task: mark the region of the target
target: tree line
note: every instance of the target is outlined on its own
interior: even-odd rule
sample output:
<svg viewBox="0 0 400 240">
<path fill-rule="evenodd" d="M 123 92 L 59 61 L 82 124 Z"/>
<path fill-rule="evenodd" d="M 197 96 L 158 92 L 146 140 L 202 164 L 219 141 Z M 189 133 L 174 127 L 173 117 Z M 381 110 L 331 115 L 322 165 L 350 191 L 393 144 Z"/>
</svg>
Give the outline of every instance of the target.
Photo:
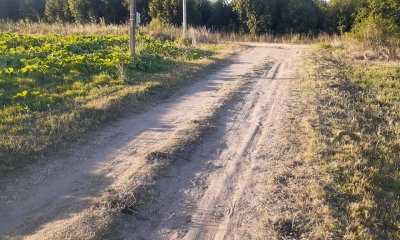
<svg viewBox="0 0 400 240">
<path fill-rule="evenodd" d="M 206 26 L 213 29 L 258 34 L 270 33 L 275 34 L 289 34 L 293 33 L 316 34 L 323 32 L 330 34 L 347 32 L 351 30 L 358 31 L 361 35 L 365 29 L 373 30 L 383 28 L 386 34 L 398 36 L 400 23 L 400 0 L 394 0 L 289 0 L 234 0 L 230 1 L 224 0 L 187 0 L 189 24 L 193 26 Z M 75 22 L 80 23 L 99 22 L 119 24 L 126 22 L 129 16 L 129 0 L 0 0 L 0 18 L 12 20 L 27 19 L 34 21 L 61 22 Z M 169 24 L 180 25 L 182 21 L 182 0 L 137 0 L 137 8 L 141 15 L 143 24 L 149 23 L 153 19 Z"/>
</svg>

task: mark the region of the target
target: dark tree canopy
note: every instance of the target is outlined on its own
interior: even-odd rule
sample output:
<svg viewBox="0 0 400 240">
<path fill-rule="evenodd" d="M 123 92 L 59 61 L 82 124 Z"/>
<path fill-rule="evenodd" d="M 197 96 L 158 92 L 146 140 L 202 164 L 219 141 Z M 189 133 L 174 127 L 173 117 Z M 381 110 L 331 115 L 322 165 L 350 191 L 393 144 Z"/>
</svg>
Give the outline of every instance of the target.
<svg viewBox="0 0 400 240">
<path fill-rule="evenodd" d="M 35 21 L 41 21 L 44 17 L 45 8 L 46 0 L 0 0 L 0 19 L 7 19 L 14 20 L 25 19 L 29 19 Z"/>
<path fill-rule="evenodd" d="M 342 33 L 351 31 L 361 33 L 367 29 L 383 28 L 382 34 L 394 36 L 399 34 L 400 18 L 400 0 L 394 0 L 269 0 L 188 0 L 188 23 L 193 26 L 206 26 L 215 30 L 246 32 L 256 34 L 290 34 L 294 33 L 313 34 L 324 32 L 331 34 L 336 33 Z M 129 6 L 130 0 L 0 0 L 0 19 L 7 19 L 11 20 L 28 19 L 32 21 L 65 22 L 76 22 L 80 23 L 95 22 L 103 22 L 117 24 L 126 22 L 129 17 Z M 141 13 L 142 23 L 147 24 L 154 18 L 163 23 L 180 26 L 182 22 L 182 0 L 137 0 L 137 11 Z"/>
</svg>

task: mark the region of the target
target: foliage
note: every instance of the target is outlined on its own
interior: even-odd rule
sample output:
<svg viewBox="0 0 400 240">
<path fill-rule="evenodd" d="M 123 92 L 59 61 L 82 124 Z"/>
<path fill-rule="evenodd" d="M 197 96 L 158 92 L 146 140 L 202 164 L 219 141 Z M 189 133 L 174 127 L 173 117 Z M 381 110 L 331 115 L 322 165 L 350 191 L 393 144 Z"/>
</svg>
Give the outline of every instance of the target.
<svg viewBox="0 0 400 240">
<path fill-rule="evenodd" d="M 37 21 L 41 21 L 44 16 L 44 11 L 46 0 L 1 0 L 0 9 L 0 19 L 10 19 L 12 20 L 25 19 L 25 18 Z"/>
<path fill-rule="evenodd" d="M 190 25 L 201 26 L 206 26 L 218 29 L 235 29 L 234 27 L 237 23 L 237 17 L 232 8 L 232 4 L 224 0 L 208 1 L 210 0 L 187 0 L 188 22 Z M 152 19 L 157 19 L 165 24 L 180 25 L 182 21 L 182 0 L 151 0 L 149 7 L 150 15 Z"/>
<path fill-rule="evenodd" d="M 101 17 L 101 11 L 102 7 L 101 0 L 68 0 L 69 8 L 73 17 L 78 23 L 93 22 L 94 22 Z"/>
<path fill-rule="evenodd" d="M 191 26 L 204 26 L 211 33 L 218 31 L 233 33 L 233 39 L 236 39 L 236 34 L 245 35 L 249 33 L 255 36 L 266 35 L 276 38 L 286 35 L 312 37 L 322 33 L 343 35 L 348 32 L 353 32 L 355 37 L 374 48 L 382 48 L 382 46 L 389 46 L 390 55 L 395 57 L 399 45 L 400 19 L 400 4 L 398 0 L 329 0 L 237 0 L 187 0 L 188 22 Z M 45 14 L 47 22 L 51 23 L 104 24 L 116 24 L 127 23 L 129 16 L 129 0 L 14 0 L 3 0 L 5 4 L 0 5 L 0 17 L 15 20 L 21 19 L 42 20 Z M 137 0 L 137 11 L 141 14 L 143 25 L 153 22 L 158 24 L 151 24 L 150 29 L 155 25 L 162 26 L 170 26 L 176 28 L 182 24 L 182 0 Z M 158 35 L 164 39 L 173 39 L 167 34 L 152 34 Z"/>
<path fill-rule="evenodd" d="M 124 0 L 102 0 L 100 5 L 101 9 L 100 8 L 101 18 L 103 18 L 104 19 L 106 23 L 110 23 L 117 24 L 123 23 L 128 19 L 127 17 L 129 13 L 127 6 Z M 139 8 L 138 10 L 143 14 L 143 10 Z M 97 16 L 93 16 L 96 18 L 97 20 Z"/>
<path fill-rule="evenodd" d="M 122 84 L 121 67 L 133 71 L 141 71 L 154 72 L 162 70 L 174 59 L 195 59 L 201 57 L 200 53 L 194 50 L 178 48 L 175 42 L 168 42 L 154 41 L 144 36 L 139 36 L 141 56 L 132 62 L 127 46 L 128 40 L 127 36 L 94 36 L 72 35 L 68 36 L 50 35 L 42 37 L 33 37 L 26 35 L 0 33 L 0 86 L 1 92 L 0 104 L 6 108 L 18 105 L 30 111 L 46 110 L 61 102 L 67 102 L 73 97 L 85 95 L 90 88 L 106 84 Z M 112 77 L 107 81 L 97 81 L 92 77 L 102 74 Z"/>
<path fill-rule="evenodd" d="M 241 19 L 250 32 L 254 34 L 271 33 L 278 33 L 282 34 L 293 33 L 317 33 L 320 31 L 323 21 L 320 6 L 317 1 L 309 0 L 279 0 L 281 1 L 273 0 L 234 0 L 234 8 L 238 13 Z"/>
<path fill-rule="evenodd" d="M 144 24 L 146 24 L 150 22 L 151 20 L 151 18 L 149 14 L 149 8 L 150 0 L 137 0 L 136 3 L 137 13 L 138 11 L 141 15 L 141 22 Z M 128 10 L 130 4 L 130 0 L 125 0 L 124 4 Z"/>
<path fill-rule="evenodd" d="M 161 22 L 165 23 L 179 25 L 182 21 L 182 11 L 179 11 L 182 9 L 182 5 L 180 0 L 152 0 L 150 1 L 149 10 L 150 16 L 153 18 L 159 19 Z"/>
<path fill-rule="evenodd" d="M 356 32 L 359 39 L 371 30 L 374 39 L 377 34 L 382 38 L 393 37 L 398 31 L 400 24 L 400 9 L 398 0 L 383 1 L 379 0 L 244 0 L 187 0 L 188 24 L 194 26 L 205 26 L 211 29 L 243 33 L 280 35 L 289 34 L 301 34 L 316 35 L 322 32 L 330 34 L 343 34 L 350 31 Z M 120 24 L 128 21 L 130 0 L 3 0 L 5 4 L 0 5 L 0 18 L 16 20 L 21 19 L 42 20 L 44 15 L 49 22 L 106 23 Z M 137 0 L 137 11 L 142 15 L 142 24 L 147 24 L 153 20 L 178 27 L 182 24 L 182 0 Z M 384 31 L 377 33 L 382 27 Z M 382 40 L 379 44 L 386 41 Z"/>
<path fill-rule="evenodd" d="M 235 27 L 239 26 L 238 16 L 232 7 L 232 4 L 224 0 L 217 0 L 210 3 L 210 9 L 208 14 L 203 14 L 203 18 L 205 22 L 204 22 L 206 26 L 211 26 L 220 30 L 230 31 L 231 32 L 235 32 Z"/>
<path fill-rule="evenodd" d="M 48 20 L 52 22 L 66 22 L 71 21 L 72 17 L 71 13 L 69 9 L 68 1 L 62 0 L 48 0 L 46 1 L 45 10 L 45 14 Z"/>
<path fill-rule="evenodd" d="M 361 6 L 364 0 L 333 0 L 329 2 L 329 8 L 326 12 L 326 18 L 328 30 L 330 32 L 338 32 L 342 34 L 351 30 L 355 20 L 356 13 Z"/>
<path fill-rule="evenodd" d="M 366 4 L 358 10 L 356 21 L 353 31 L 356 37 L 361 40 L 366 42 L 373 47 L 382 46 L 391 44 L 391 40 L 396 39 L 400 39 L 400 2 L 395 0 L 384 1 L 372 0 L 367 0 Z"/>
<path fill-rule="evenodd" d="M 234 0 L 234 8 L 238 13 L 241 18 L 251 33 L 255 34 L 256 33 L 265 33 L 270 32 L 271 28 L 272 28 L 273 10 L 276 4 L 275 0 L 263 1 L 265 0 Z"/>
</svg>

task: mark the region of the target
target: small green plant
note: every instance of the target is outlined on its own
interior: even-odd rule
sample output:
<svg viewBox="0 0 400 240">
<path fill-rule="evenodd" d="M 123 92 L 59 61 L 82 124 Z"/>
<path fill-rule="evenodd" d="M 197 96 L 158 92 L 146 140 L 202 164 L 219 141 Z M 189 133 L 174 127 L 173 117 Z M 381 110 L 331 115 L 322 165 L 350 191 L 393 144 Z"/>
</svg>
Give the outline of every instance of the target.
<svg viewBox="0 0 400 240">
<path fill-rule="evenodd" d="M 333 48 L 333 47 L 332 43 L 328 42 L 320 42 L 318 45 L 319 48 L 327 50 L 332 50 Z"/>
</svg>

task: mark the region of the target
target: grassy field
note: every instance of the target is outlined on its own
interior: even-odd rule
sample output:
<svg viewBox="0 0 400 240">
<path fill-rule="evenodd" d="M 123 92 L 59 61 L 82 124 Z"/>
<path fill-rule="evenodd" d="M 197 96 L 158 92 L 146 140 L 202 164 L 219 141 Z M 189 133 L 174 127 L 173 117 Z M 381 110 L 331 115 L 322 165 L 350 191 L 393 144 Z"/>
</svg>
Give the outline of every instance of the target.
<svg viewBox="0 0 400 240">
<path fill-rule="evenodd" d="M 315 150 L 308 160 L 309 164 L 316 168 L 315 175 L 324 177 L 316 178 L 306 191 L 313 193 L 320 193 L 324 200 L 324 205 L 328 207 L 329 211 L 325 211 L 322 222 L 322 231 L 315 235 L 321 238 L 348 239 L 400 239 L 400 233 L 400 132 L 400 61 L 357 60 L 357 53 L 345 45 L 325 43 L 312 55 L 303 83 L 314 96 L 313 118 L 309 121 L 312 130 L 307 133 L 308 137 L 316 137 Z"/>
<path fill-rule="evenodd" d="M 155 40 L 143 35 L 138 35 L 138 57 L 133 61 L 127 47 L 129 38 L 123 34 L 97 34 L 101 30 L 93 27 L 82 28 L 78 25 L 70 30 L 72 34 L 63 33 L 46 35 L 36 34 L 19 34 L 17 29 L 11 29 L 10 33 L 0 32 L 0 170 L 14 168 L 31 161 L 45 152 L 71 143 L 70 137 L 78 135 L 103 122 L 133 111 L 141 107 L 145 101 L 160 95 L 170 94 L 173 89 L 186 84 L 201 70 L 211 66 L 217 62 L 216 56 L 225 48 L 221 46 L 205 46 L 196 48 L 180 45 L 176 42 Z M 105 27 L 104 32 L 113 32 L 115 27 Z M 96 34 L 91 34 L 95 29 Z"/>
</svg>

